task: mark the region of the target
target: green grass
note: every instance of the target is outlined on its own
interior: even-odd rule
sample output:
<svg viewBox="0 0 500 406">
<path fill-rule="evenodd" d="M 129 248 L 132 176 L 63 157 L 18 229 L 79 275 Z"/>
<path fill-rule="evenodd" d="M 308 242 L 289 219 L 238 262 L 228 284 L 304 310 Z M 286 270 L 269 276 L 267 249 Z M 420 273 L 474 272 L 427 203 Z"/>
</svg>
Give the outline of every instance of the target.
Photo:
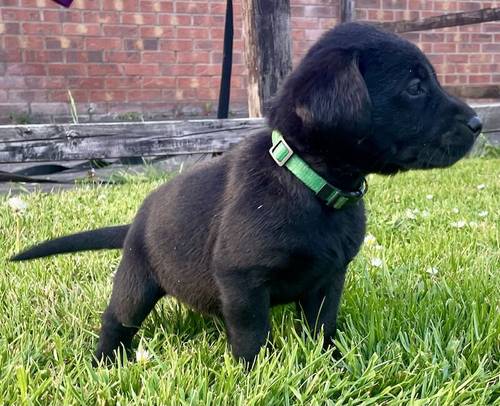
<svg viewBox="0 0 500 406">
<path fill-rule="evenodd" d="M 130 222 L 143 197 L 163 180 L 135 178 L 117 187 L 85 187 L 58 194 L 32 194 L 21 197 L 29 204 L 26 213 L 16 215 L 7 204 L 8 196 L 0 197 L 0 315 L 0 404 L 19 404 L 254 405 L 499 405 L 500 271 L 498 213 L 500 190 L 499 160 L 489 159 L 468 159 L 450 169 L 409 173 L 392 177 L 370 176 L 367 200 L 370 239 L 351 266 L 339 316 L 338 346 L 343 357 L 335 359 L 304 331 L 291 305 L 273 310 L 273 345 L 260 353 L 255 369 L 248 373 L 230 355 L 221 323 L 195 314 L 171 299 L 162 301 L 140 331 L 137 342 L 152 355 L 147 362 L 128 362 L 122 367 L 91 369 L 90 358 L 96 344 L 100 316 L 110 294 L 112 274 L 119 260 L 119 252 L 84 253 L 17 264 L 5 260 L 19 248 L 58 235 L 103 225 Z"/>
</svg>

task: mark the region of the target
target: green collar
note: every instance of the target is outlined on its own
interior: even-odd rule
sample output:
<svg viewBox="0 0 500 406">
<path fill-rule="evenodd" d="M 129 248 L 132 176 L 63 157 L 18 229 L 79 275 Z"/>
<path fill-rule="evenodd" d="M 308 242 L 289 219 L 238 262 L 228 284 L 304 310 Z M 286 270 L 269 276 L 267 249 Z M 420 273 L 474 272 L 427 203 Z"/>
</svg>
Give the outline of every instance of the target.
<svg viewBox="0 0 500 406">
<path fill-rule="evenodd" d="M 272 132 L 272 146 L 269 151 L 270 154 L 278 166 L 285 166 L 301 181 L 308 187 L 322 200 L 326 203 L 326 205 L 335 209 L 340 209 L 349 204 L 358 201 L 364 196 L 367 191 L 367 183 L 364 178 L 362 185 L 357 191 L 351 192 L 342 191 L 329 183 L 319 175 L 302 159 L 296 154 L 286 142 L 281 134 L 277 129 Z"/>
</svg>

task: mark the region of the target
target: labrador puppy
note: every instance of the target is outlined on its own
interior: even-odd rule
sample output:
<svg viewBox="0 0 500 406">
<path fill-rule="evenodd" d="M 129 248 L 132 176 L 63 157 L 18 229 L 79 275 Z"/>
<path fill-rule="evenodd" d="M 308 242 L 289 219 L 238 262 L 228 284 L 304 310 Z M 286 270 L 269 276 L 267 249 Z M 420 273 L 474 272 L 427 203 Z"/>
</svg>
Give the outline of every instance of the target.
<svg viewBox="0 0 500 406">
<path fill-rule="evenodd" d="M 132 338 L 159 299 L 168 294 L 202 313 L 223 316 L 231 349 L 235 357 L 251 363 L 270 334 L 270 307 L 286 303 L 296 303 L 310 326 L 323 328 L 325 345 L 330 345 L 335 332 L 337 313 L 348 265 L 358 252 L 365 234 L 365 212 L 361 197 L 366 190 L 364 178 L 368 173 L 391 174 L 405 170 L 445 167 L 453 164 L 468 152 L 481 129 L 481 122 L 469 106 L 446 93 L 440 85 L 429 61 L 417 47 L 402 38 L 367 24 L 348 23 L 325 33 L 286 80 L 271 106 L 268 116 L 268 129 L 247 138 L 230 152 L 177 177 L 154 192 L 146 199 L 132 224 L 91 231 L 48 242 L 13 258 L 19 260 L 87 249 L 123 248 L 123 257 L 115 276 L 110 302 L 103 315 L 96 360 L 113 359 L 117 350 L 130 348 Z M 283 162 L 292 153 L 328 185 L 314 191 Z M 283 157 L 272 156 L 279 144 L 270 140 L 273 129 L 286 143 Z M 330 199 L 332 191 L 336 191 L 334 202 Z"/>
</svg>

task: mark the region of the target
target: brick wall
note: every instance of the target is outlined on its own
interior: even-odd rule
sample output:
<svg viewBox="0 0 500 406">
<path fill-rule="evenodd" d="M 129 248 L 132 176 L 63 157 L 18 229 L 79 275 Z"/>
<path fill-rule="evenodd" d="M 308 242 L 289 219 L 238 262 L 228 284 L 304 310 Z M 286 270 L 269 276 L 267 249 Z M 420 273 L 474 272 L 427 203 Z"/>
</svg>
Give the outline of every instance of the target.
<svg viewBox="0 0 500 406">
<path fill-rule="evenodd" d="M 123 0 L 75 0 L 69 10 L 60 7 L 50 0 L 0 0 L 0 122 L 29 120 L 44 121 L 68 117 L 68 90 L 71 90 L 81 117 L 87 120 L 90 113 L 96 119 L 106 115 L 130 120 L 139 116 L 162 118 L 212 115 L 216 107 L 221 65 L 225 0 L 193 1 Z M 406 35 L 430 55 L 444 84 L 456 86 L 500 84 L 500 22 Z M 450 12 L 493 6 L 500 2 L 485 1 L 401 0 L 357 0 L 356 17 L 361 20 L 384 21 L 422 17 Z M 338 0 L 291 0 L 294 61 L 298 60 L 324 31 L 337 23 Z M 231 97 L 231 111 L 243 115 L 246 109 L 245 73 L 241 27 L 241 9 L 239 0 L 234 0 L 235 28 L 234 61 Z"/>
</svg>

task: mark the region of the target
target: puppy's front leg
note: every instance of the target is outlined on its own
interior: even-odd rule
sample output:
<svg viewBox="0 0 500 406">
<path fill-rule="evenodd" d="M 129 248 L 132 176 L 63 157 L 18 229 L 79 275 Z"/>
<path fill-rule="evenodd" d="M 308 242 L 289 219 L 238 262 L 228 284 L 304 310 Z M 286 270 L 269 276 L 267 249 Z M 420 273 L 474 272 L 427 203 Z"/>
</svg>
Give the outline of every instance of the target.
<svg viewBox="0 0 500 406">
<path fill-rule="evenodd" d="M 326 348 L 332 344 L 336 329 L 337 314 L 345 279 L 345 271 L 340 272 L 335 272 L 327 282 L 315 289 L 306 293 L 298 300 L 297 305 L 299 309 L 303 311 L 305 318 L 310 329 L 316 334 L 323 328 L 324 332 L 324 347 Z"/>
<path fill-rule="evenodd" d="M 251 366 L 260 349 L 265 343 L 268 337 L 270 329 L 269 317 L 270 307 L 270 299 L 269 288 L 265 286 L 255 286 L 250 276 L 253 272 L 245 270 L 244 272 L 240 272 L 218 275 L 217 281 L 221 294 L 222 310 L 228 338 L 234 357 L 244 361 Z"/>
</svg>

